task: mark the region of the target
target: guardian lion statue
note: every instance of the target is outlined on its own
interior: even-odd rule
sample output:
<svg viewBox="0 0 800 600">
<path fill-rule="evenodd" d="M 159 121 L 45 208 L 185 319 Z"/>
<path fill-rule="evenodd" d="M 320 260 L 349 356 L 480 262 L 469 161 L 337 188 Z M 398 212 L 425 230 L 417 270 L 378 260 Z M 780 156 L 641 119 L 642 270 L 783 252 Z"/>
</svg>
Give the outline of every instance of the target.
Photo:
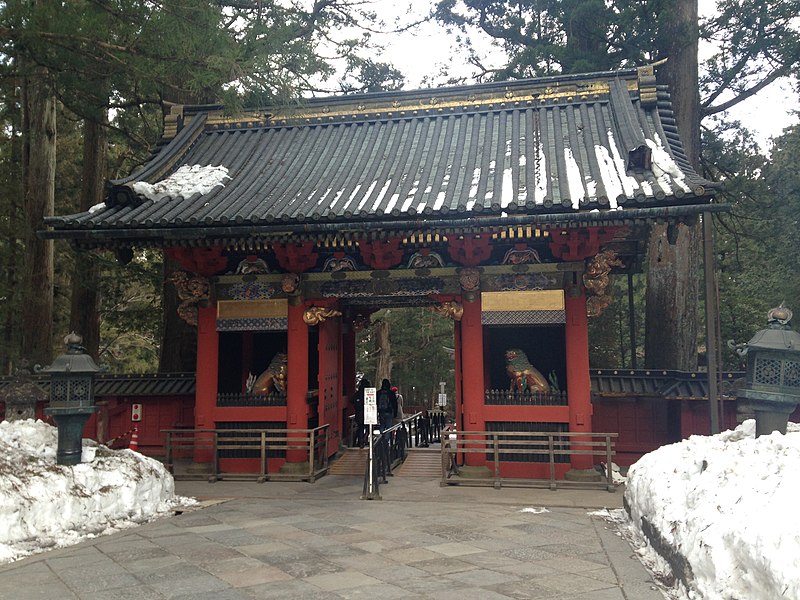
<svg viewBox="0 0 800 600">
<path fill-rule="evenodd" d="M 285 394 L 286 388 L 287 362 L 287 354 L 278 352 L 272 359 L 266 370 L 257 377 L 250 373 L 246 381 L 245 388 L 247 394 L 258 395 Z"/>
<path fill-rule="evenodd" d="M 534 367 L 530 363 L 525 352 L 519 349 L 510 349 L 505 351 L 506 367 L 506 371 L 510 379 L 510 389 L 519 393 L 529 392 L 550 393 L 550 387 L 547 381 L 541 373 Z"/>
</svg>

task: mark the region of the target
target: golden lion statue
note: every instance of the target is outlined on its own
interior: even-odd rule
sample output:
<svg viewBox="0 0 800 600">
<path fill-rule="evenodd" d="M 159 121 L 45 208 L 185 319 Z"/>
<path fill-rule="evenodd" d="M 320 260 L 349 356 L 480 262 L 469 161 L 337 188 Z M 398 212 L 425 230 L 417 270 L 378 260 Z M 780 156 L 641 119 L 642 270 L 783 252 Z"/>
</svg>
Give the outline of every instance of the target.
<svg viewBox="0 0 800 600">
<path fill-rule="evenodd" d="M 250 373 L 246 381 L 245 388 L 247 394 L 260 395 L 269 395 L 273 393 L 284 394 L 286 390 L 287 360 L 287 354 L 279 352 L 275 354 L 266 370 L 257 377 Z"/>
<path fill-rule="evenodd" d="M 528 391 L 529 392 L 550 393 L 550 386 L 542 374 L 534 367 L 530 363 L 525 352 L 519 349 L 510 349 L 505 351 L 506 367 L 506 371 L 510 378 L 510 384 L 511 390 L 520 393 Z"/>
</svg>

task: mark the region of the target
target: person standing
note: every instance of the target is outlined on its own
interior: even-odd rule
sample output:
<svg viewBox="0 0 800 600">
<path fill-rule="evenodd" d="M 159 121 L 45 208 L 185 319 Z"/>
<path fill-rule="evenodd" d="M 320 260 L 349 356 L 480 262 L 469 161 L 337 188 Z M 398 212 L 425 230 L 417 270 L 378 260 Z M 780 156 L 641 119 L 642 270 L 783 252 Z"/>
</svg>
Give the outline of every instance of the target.
<svg viewBox="0 0 800 600">
<path fill-rule="evenodd" d="M 387 379 L 383 379 L 380 390 L 378 390 L 376 399 L 379 425 L 381 432 L 391 427 L 397 408 L 397 400 L 395 394 L 392 390 L 390 381 Z"/>
<path fill-rule="evenodd" d="M 404 417 L 403 406 L 403 396 L 399 391 L 398 387 L 393 387 L 390 389 L 394 392 L 396 399 L 396 405 L 397 407 L 394 418 L 394 423 L 398 423 L 402 421 Z"/>
<path fill-rule="evenodd" d="M 352 400 L 354 408 L 355 434 L 354 445 L 363 448 L 365 444 L 365 420 L 364 409 L 365 405 L 364 392 L 365 388 L 372 386 L 368 379 L 362 378 L 359 383 L 357 390 Z"/>
</svg>

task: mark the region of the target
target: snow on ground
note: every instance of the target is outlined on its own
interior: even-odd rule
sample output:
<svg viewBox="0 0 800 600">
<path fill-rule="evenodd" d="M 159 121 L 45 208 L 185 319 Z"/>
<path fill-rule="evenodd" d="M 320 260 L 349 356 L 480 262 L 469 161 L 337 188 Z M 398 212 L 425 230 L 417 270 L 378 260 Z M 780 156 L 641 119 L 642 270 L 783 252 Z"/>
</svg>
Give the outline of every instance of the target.
<svg viewBox="0 0 800 600">
<path fill-rule="evenodd" d="M 672 598 L 684 600 L 800 600 L 800 503 L 800 425 L 790 425 L 787 435 L 775 434 L 754 438 L 755 423 L 749 420 L 735 430 L 712 436 L 695 436 L 649 453 L 629 469 L 625 498 L 631 518 L 622 510 L 593 513 L 615 522 L 660 581 L 672 586 L 666 593 Z M 175 496 L 173 478 L 160 463 L 130 450 L 115 451 L 84 439 L 85 463 L 71 467 L 56 465 L 57 429 L 40 421 L 0 422 L 0 563 L 143 523 L 195 501 Z M 661 550 L 673 555 L 672 565 L 683 562 L 682 573 L 673 572 L 651 543 L 654 530 L 660 536 Z M 530 512 L 547 510 L 535 507 L 522 509 Z"/>
<path fill-rule="evenodd" d="M 56 465 L 57 429 L 41 421 L 25 420 L 0 423 L 0 563 L 12 561 L 31 554 L 76 543 L 84 539 L 131 527 L 169 513 L 178 506 L 188 506 L 197 503 L 192 499 L 175 496 L 173 478 L 161 463 L 131 450 L 112 450 L 91 440 L 83 440 L 83 459 L 87 461 L 75 466 Z"/>
<path fill-rule="evenodd" d="M 646 455 L 630 468 L 625 496 L 630 513 L 629 522 L 621 512 L 615 519 L 627 521 L 629 535 L 646 565 L 668 583 L 675 577 L 671 598 L 698 600 L 800 600 L 800 425 L 790 423 L 786 436 L 776 433 L 755 438 L 755 422 L 750 419 L 734 430 L 711 436 L 693 436 L 681 442 L 663 447 Z M 682 573 L 672 571 L 665 560 L 654 549 L 652 530 L 657 531 L 667 551 L 676 551 L 679 566 L 683 557 L 684 583 L 680 581 Z M 652 526 L 650 541 L 644 534 Z"/>
</svg>

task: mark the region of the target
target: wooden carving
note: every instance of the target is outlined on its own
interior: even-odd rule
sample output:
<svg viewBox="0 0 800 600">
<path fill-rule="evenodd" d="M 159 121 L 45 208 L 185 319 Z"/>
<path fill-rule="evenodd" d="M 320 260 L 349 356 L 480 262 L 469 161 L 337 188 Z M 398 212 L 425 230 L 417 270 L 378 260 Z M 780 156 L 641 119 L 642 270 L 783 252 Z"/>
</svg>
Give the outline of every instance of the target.
<svg viewBox="0 0 800 600">
<path fill-rule="evenodd" d="M 209 284 L 207 278 L 197 275 L 190 276 L 189 274 L 183 271 L 177 271 L 172 274 L 170 279 L 176 287 L 178 297 L 181 301 L 177 309 L 177 312 L 181 319 L 193 326 L 197 326 L 198 312 L 197 305 L 202 301 L 208 299 L 209 291 Z"/>
<path fill-rule="evenodd" d="M 534 392 L 547 393 L 551 390 L 547 381 L 541 373 L 534 367 L 530 363 L 525 352 L 519 349 L 510 349 L 505 352 L 506 366 L 506 371 L 510 379 L 510 387 L 512 391 L 520 392 Z"/>
<path fill-rule="evenodd" d="M 341 316 L 341 312 L 335 309 L 323 307 L 311 307 L 304 312 L 303 317 L 304 322 L 309 325 L 316 325 L 326 320 L 327 318 Z"/>
<path fill-rule="evenodd" d="M 587 291 L 587 314 L 591 317 L 599 316 L 612 302 L 612 298 L 607 289 L 610 282 L 609 273 L 613 267 L 621 267 L 625 265 L 618 258 L 614 250 L 607 249 L 600 252 L 590 259 L 587 263 L 586 269 L 583 275 L 583 284 Z"/>
<path fill-rule="evenodd" d="M 430 307 L 433 312 L 449 318 L 455 321 L 460 321 L 463 315 L 464 310 L 462 305 L 460 303 L 453 301 L 446 301 Z"/>
</svg>

